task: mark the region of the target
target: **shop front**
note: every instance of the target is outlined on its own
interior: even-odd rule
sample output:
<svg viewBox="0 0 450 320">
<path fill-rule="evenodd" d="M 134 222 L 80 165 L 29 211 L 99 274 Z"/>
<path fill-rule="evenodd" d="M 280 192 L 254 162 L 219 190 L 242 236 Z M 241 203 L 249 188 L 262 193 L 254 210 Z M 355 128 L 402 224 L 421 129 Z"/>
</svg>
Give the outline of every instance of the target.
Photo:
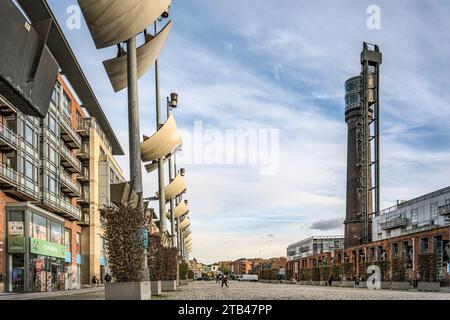
<svg viewBox="0 0 450 320">
<path fill-rule="evenodd" d="M 64 219 L 31 204 L 27 203 L 16 203 L 7 205 L 6 210 L 8 230 L 7 239 L 6 269 L 5 292 L 41 292 L 62 290 L 66 290 L 65 273 L 66 248 L 64 245 Z"/>
</svg>

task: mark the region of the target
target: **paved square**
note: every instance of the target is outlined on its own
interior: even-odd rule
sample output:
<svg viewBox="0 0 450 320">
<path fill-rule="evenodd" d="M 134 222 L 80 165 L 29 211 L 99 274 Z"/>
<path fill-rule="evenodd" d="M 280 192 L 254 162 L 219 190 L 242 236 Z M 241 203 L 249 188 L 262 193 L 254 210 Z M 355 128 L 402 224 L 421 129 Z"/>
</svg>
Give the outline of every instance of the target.
<svg viewBox="0 0 450 320">
<path fill-rule="evenodd" d="M 199 281 L 192 282 L 187 286 L 181 286 L 176 292 L 164 293 L 159 297 L 154 297 L 153 300 L 279 300 L 340 300 L 344 299 L 353 300 L 450 300 L 450 293 L 428 293 L 413 291 L 408 291 L 376 290 L 345 288 L 304 286 L 296 285 L 253 283 L 242 283 L 234 281 L 229 281 L 229 288 L 221 288 L 221 284 L 214 281 Z M 83 294 L 54 297 L 50 299 L 67 300 L 104 300 L 104 291 Z"/>
</svg>

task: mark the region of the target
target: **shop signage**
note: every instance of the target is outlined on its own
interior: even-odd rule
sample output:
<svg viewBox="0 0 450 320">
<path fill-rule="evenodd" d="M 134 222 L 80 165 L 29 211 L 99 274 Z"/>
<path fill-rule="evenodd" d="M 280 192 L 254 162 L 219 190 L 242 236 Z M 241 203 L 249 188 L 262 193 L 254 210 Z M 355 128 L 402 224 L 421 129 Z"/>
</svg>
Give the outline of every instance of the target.
<svg viewBox="0 0 450 320">
<path fill-rule="evenodd" d="M 24 253 L 25 251 L 25 238 L 23 237 L 19 237 L 15 236 L 17 237 L 9 237 L 8 240 L 8 252 L 11 253 Z"/>
<path fill-rule="evenodd" d="M 68 263 L 72 263 L 72 256 L 71 252 L 66 252 L 65 262 Z"/>
<path fill-rule="evenodd" d="M 76 259 L 76 264 L 81 265 L 81 255 L 79 254 L 77 254 Z"/>
<path fill-rule="evenodd" d="M 41 240 L 34 238 L 30 238 L 30 251 L 31 253 L 41 255 L 53 257 L 64 259 L 66 258 L 66 246 Z"/>
<path fill-rule="evenodd" d="M 24 235 L 24 223 L 22 222 L 8 222 L 8 235 L 11 237 L 16 237 L 14 236 L 23 237 Z"/>
<path fill-rule="evenodd" d="M 100 256 L 100 266 L 105 266 L 105 257 L 104 256 Z"/>
</svg>

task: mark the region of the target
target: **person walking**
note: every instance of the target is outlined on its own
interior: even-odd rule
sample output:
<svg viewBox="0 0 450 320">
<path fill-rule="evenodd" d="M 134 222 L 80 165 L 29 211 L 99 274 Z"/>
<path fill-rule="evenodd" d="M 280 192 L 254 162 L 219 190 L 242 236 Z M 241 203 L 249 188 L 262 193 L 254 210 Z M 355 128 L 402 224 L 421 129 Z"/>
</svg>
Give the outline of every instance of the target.
<svg viewBox="0 0 450 320">
<path fill-rule="evenodd" d="M 95 287 L 97 286 L 98 282 L 98 281 L 95 275 L 94 275 L 91 281 L 92 286 Z"/>
<path fill-rule="evenodd" d="M 224 284 L 228 289 L 228 283 L 227 285 L 228 278 L 228 274 L 224 274 L 222 278 L 222 282 L 221 286 L 223 289 Z"/>
<path fill-rule="evenodd" d="M 110 283 L 112 280 L 111 276 L 107 273 L 104 278 L 104 279 L 106 283 Z"/>
</svg>

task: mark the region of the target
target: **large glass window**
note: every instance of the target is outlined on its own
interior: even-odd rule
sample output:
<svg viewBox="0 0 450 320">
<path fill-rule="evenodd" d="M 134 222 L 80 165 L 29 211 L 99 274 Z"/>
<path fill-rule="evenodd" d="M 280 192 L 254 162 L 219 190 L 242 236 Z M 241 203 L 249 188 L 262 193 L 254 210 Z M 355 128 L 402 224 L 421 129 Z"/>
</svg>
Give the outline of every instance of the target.
<svg viewBox="0 0 450 320">
<path fill-rule="evenodd" d="M 417 209 L 412 209 L 411 212 L 411 220 L 413 224 L 419 223 L 418 222 L 418 209 L 416 208 Z"/>
<path fill-rule="evenodd" d="M 421 238 L 421 253 L 428 253 L 429 251 L 429 239 L 427 238 Z"/>
<path fill-rule="evenodd" d="M 32 237 L 41 240 L 47 241 L 47 220 L 43 217 L 39 215 L 33 213 L 32 218 Z"/>
<path fill-rule="evenodd" d="M 33 129 L 30 125 L 26 124 L 25 126 L 24 133 L 25 139 L 30 145 L 34 145 L 34 134 Z"/>
<path fill-rule="evenodd" d="M 70 119 L 71 117 L 71 102 L 68 96 L 64 93 L 63 96 L 62 105 L 62 109 L 63 113 L 66 117 L 66 118 Z"/>
<path fill-rule="evenodd" d="M 76 235 L 76 254 L 80 254 L 81 256 L 81 235 L 82 234 L 78 233 Z"/>
<path fill-rule="evenodd" d="M 25 162 L 25 166 L 24 171 L 26 177 L 34 181 L 34 167 L 32 163 L 30 161 L 26 160 Z"/>
<path fill-rule="evenodd" d="M 433 218 L 437 218 L 438 216 L 438 203 L 436 202 L 437 203 L 432 203 L 430 206 L 430 216 L 433 220 Z"/>
<path fill-rule="evenodd" d="M 64 244 L 66 246 L 66 250 L 67 252 L 71 252 L 71 230 L 69 229 L 65 229 Z"/>
<path fill-rule="evenodd" d="M 48 126 L 50 131 L 56 135 L 57 135 L 57 129 L 56 120 L 53 116 L 49 115 L 48 118 Z"/>
<path fill-rule="evenodd" d="M 57 184 L 56 180 L 53 176 L 49 175 L 48 176 L 48 189 L 51 193 L 56 194 L 57 194 Z"/>
<path fill-rule="evenodd" d="M 51 242 L 59 244 L 63 244 L 63 226 L 59 223 L 53 221 L 52 220 L 50 224 L 51 226 Z"/>
<path fill-rule="evenodd" d="M 57 154 L 55 149 L 49 144 L 48 145 L 48 158 L 52 163 L 57 164 L 58 162 Z"/>
</svg>

